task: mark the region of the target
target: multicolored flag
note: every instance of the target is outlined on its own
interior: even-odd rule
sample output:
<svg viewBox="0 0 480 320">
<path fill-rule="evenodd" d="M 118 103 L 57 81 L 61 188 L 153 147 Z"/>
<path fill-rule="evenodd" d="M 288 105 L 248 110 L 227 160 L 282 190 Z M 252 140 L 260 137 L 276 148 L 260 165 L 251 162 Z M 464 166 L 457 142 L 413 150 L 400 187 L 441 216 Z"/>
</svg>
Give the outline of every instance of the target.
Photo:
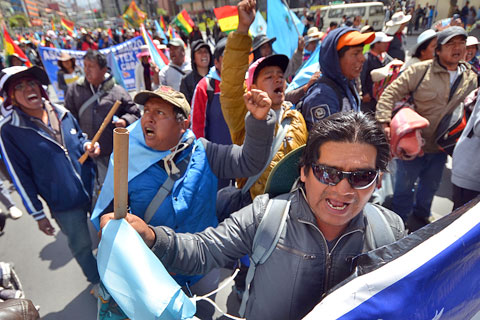
<svg viewBox="0 0 480 320">
<path fill-rule="evenodd" d="M 61 24 L 62 26 L 67 32 L 69 36 L 73 36 L 74 34 L 75 25 L 73 21 L 72 21 L 62 18 L 61 20 Z"/>
<path fill-rule="evenodd" d="M 146 30 L 144 25 L 142 23 L 140 26 L 141 32 L 145 42 L 148 47 L 148 50 L 150 54 L 150 56 L 155 64 L 159 69 L 163 68 L 164 66 L 168 64 L 168 59 L 162 51 L 157 48 L 152 39 L 150 35 Z"/>
<path fill-rule="evenodd" d="M 25 64 L 27 67 L 31 67 L 32 65 L 28 58 L 25 54 L 14 42 L 7 31 L 5 27 L 3 29 L 3 41 L 5 49 L 6 54 L 7 56 L 9 55 L 16 54 L 21 58 L 25 60 Z"/>
<path fill-rule="evenodd" d="M 51 29 L 54 31 L 56 31 L 56 29 L 53 19 L 51 21 Z"/>
<path fill-rule="evenodd" d="M 188 34 L 192 32 L 194 24 L 193 20 L 190 17 L 185 9 L 184 9 L 174 18 L 173 23 L 177 25 L 181 30 Z"/>
<path fill-rule="evenodd" d="M 160 16 L 160 26 L 164 32 L 167 32 L 167 27 L 164 20 L 163 16 Z"/>
<path fill-rule="evenodd" d="M 218 21 L 219 26 L 222 32 L 228 33 L 237 29 L 239 21 L 238 15 L 238 11 L 237 6 L 225 6 L 218 8 L 214 8 L 214 13 Z"/>
<path fill-rule="evenodd" d="M 144 22 L 147 17 L 146 13 L 140 10 L 137 6 L 134 0 L 132 0 L 132 1 L 122 17 L 126 23 L 130 24 L 133 28 L 138 28 L 140 24 Z"/>
</svg>

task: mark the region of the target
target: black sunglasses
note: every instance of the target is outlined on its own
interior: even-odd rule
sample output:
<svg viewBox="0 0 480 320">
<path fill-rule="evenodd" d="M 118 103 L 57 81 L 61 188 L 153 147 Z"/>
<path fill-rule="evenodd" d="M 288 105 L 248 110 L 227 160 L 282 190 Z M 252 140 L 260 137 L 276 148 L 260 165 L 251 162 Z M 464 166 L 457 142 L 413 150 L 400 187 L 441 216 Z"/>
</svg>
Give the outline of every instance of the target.
<svg viewBox="0 0 480 320">
<path fill-rule="evenodd" d="M 377 178 L 379 173 L 378 170 L 360 170 L 351 172 L 338 170 L 338 169 L 320 164 L 312 164 L 312 170 L 314 175 L 321 183 L 333 186 L 337 185 L 337 184 L 346 177 L 352 188 L 357 189 L 365 189 L 369 187 L 374 183 Z"/>
</svg>

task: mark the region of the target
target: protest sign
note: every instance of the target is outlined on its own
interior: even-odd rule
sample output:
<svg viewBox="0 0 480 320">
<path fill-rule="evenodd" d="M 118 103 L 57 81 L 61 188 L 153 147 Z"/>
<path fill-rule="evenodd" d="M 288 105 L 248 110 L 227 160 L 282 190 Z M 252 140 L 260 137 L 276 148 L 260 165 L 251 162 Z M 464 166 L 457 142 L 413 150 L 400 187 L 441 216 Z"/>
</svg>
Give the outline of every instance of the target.
<svg viewBox="0 0 480 320">
<path fill-rule="evenodd" d="M 135 90 L 135 67 L 138 62 L 137 54 L 141 51 L 140 47 L 145 44 L 143 37 L 139 36 L 115 46 L 99 50 L 99 51 L 107 56 L 112 53 L 117 66 L 111 65 L 114 59 L 110 59 L 109 66 L 112 71 L 119 70 L 121 71 L 115 75 L 116 77 L 120 76 L 123 78 L 116 81 L 120 84 L 123 81 L 126 90 Z M 58 59 L 64 51 L 77 60 L 75 64 L 83 70 L 83 58 L 86 53 L 85 51 L 71 50 L 43 47 L 39 47 L 39 52 L 41 59 L 51 83 L 53 86 L 59 101 L 64 101 L 64 91 L 59 89 L 58 84 L 57 73 L 59 69 L 58 63 Z"/>
</svg>

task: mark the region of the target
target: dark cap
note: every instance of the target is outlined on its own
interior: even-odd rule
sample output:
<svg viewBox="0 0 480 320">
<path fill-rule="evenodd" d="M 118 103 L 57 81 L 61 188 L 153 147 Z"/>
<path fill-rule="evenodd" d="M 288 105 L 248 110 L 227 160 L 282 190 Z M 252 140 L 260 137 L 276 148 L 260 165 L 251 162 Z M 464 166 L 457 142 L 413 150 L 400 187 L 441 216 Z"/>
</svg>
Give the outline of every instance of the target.
<svg viewBox="0 0 480 320">
<path fill-rule="evenodd" d="M 210 46 L 204 41 L 200 39 L 192 42 L 191 46 L 192 52 L 195 52 L 199 50 L 204 47 L 210 52 Z"/>
<path fill-rule="evenodd" d="M 438 33 L 437 34 L 438 44 L 443 45 L 445 44 L 453 38 L 457 36 L 463 36 L 466 40 L 468 36 L 468 35 L 464 28 L 457 26 L 452 26 Z"/>
<path fill-rule="evenodd" d="M 224 50 L 226 46 L 227 41 L 227 37 L 225 37 L 221 39 L 216 43 L 214 51 L 214 59 L 218 60 L 219 57 L 223 56 Z"/>
<path fill-rule="evenodd" d="M 283 72 L 285 72 L 287 68 L 289 62 L 289 58 L 285 55 L 279 54 L 276 54 L 260 58 L 250 65 L 248 70 L 247 87 L 249 91 L 251 87 L 259 73 L 264 67 L 271 66 L 276 66 L 280 67 Z"/>
<path fill-rule="evenodd" d="M 276 41 L 276 37 L 270 39 L 270 38 L 263 34 L 259 34 L 261 35 L 257 35 L 253 40 L 252 49 L 251 53 L 252 52 L 258 49 L 263 45 L 267 43 L 274 43 L 272 42 Z"/>
</svg>

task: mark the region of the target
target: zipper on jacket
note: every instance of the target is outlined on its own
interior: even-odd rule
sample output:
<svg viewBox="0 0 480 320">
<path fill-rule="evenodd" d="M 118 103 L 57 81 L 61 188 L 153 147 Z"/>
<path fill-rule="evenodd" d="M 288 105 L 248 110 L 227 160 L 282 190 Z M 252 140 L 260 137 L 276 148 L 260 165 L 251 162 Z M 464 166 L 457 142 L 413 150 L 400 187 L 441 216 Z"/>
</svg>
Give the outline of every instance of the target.
<svg viewBox="0 0 480 320">
<path fill-rule="evenodd" d="M 327 242 L 323 234 L 319 229 L 317 226 L 310 222 L 304 220 L 298 219 L 299 222 L 304 223 L 310 225 L 316 229 L 320 234 L 324 243 L 326 255 L 325 256 L 325 269 L 324 288 L 324 292 L 322 295 L 322 299 L 326 296 L 328 288 L 328 286 L 330 275 L 332 261 L 332 254 L 335 249 L 340 241 L 345 237 L 354 233 L 359 232 L 363 233 L 364 232 L 360 229 L 353 230 L 340 236 L 333 246 L 332 250 L 330 250 L 329 251 Z"/>
<path fill-rule="evenodd" d="M 74 173 L 77 178 L 81 183 L 82 189 L 89 199 L 91 199 L 91 197 L 86 190 L 82 180 L 81 178 L 73 166 L 71 157 L 69 156 L 68 149 L 57 142 L 50 137 L 38 132 L 38 131 L 34 129 L 29 127 L 21 126 L 21 128 L 28 129 L 33 131 L 37 134 L 59 146 L 64 152 L 69 162 Z M 62 132 L 62 138 L 64 142 L 66 140 L 65 139 L 63 135 L 63 129 Z"/>
<path fill-rule="evenodd" d="M 316 255 L 308 254 L 296 249 L 288 247 L 282 244 L 278 243 L 277 246 L 279 248 L 283 250 L 301 257 L 305 260 L 312 260 L 317 258 L 317 256 Z"/>
</svg>

